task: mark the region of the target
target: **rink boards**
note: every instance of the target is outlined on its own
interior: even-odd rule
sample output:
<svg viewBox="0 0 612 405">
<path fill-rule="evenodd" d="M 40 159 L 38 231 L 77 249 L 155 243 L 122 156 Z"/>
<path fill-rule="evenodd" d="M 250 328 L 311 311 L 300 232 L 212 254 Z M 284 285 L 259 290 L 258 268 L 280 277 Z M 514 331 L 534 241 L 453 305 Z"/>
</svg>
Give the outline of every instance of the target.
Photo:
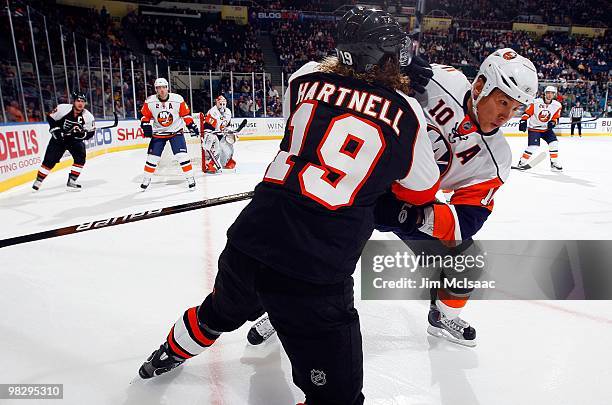
<svg viewBox="0 0 612 405">
<path fill-rule="evenodd" d="M 27 123 L 23 124 L 12 124 L 0 126 L 0 192 L 7 190 L 18 185 L 33 181 L 43 158 L 50 136 L 47 123 Z M 109 129 L 98 129 L 94 137 L 86 142 L 87 154 L 89 159 L 103 154 L 134 149 L 145 148 L 148 144 L 148 139 L 143 136 L 139 120 L 121 120 L 117 127 Z M 251 118 L 241 133 L 241 140 L 252 140 L 281 139 L 284 133 L 285 123 L 284 118 Z M 588 122 L 582 123 L 582 133 L 586 136 L 612 136 L 612 119 L 606 118 Z M 502 128 L 506 136 L 526 136 L 526 134 L 518 131 L 518 119 L 513 119 Z M 569 135 L 570 131 L 569 118 L 561 118 L 561 123 L 554 129 L 558 135 Z M 60 170 L 71 165 L 73 161 L 67 152 L 54 170 Z M 110 121 L 101 121 L 96 124 L 101 126 L 110 125 Z M 237 126 L 242 118 L 233 119 L 232 126 Z M 199 114 L 194 114 L 194 119 L 199 120 Z"/>
</svg>

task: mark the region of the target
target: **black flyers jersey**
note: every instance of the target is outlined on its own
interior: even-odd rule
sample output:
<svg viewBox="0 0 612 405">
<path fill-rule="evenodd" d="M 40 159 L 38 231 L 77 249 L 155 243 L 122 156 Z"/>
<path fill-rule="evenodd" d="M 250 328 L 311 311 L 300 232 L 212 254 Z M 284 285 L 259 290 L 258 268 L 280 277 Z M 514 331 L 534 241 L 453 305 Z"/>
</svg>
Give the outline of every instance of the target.
<svg viewBox="0 0 612 405">
<path fill-rule="evenodd" d="M 373 231 L 373 208 L 378 197 L 392 186 L 397 196 L 417 205 L 432 201 L 437 188 L 439 173 L 426 130 L 425 117 L 417 102 L 402 93 L 351 78 L 319 71 L 318 64 L 310 62 L 292 76 L 289 84 L 285 111 L 289 113 L 284 137 L 277 155 L 267 168 L 263 181 L 256 187 L 254 197 L 228 231 L 228 243 L 276 270 L 296 278 L 319 283 L 335 283 L 352 274 L 364 245 Z"/>
<path fill-rule="evenodd" d="M 48 114 L 48 120 L 51 128 L 60 127 L 64 134 L 68 134 L 77 126 L 81 128 L 86 132 L 90 132 L 94 130 L 95 120 L 92 114 L 86 109 L 85 109 L 75 116 L 73 112 L 73 108 L 72 104 L 59 104 L 55 109 Z"/>
</svg>

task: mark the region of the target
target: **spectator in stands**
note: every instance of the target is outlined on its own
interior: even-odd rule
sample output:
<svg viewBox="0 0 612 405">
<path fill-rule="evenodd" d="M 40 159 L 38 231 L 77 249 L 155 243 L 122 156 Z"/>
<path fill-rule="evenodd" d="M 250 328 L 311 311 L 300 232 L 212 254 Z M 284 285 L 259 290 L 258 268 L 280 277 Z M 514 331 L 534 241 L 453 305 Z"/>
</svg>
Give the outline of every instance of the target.
<svg viewBox="0 0 612 405">
<path fill-rule="evenodd" d="M 13 99 L 6 108 L 7 118 L 9 122 L 25 122 L 25 117 L 23 113 L 20 109 L 19 107 L 19 103 Z"/>
</svg>

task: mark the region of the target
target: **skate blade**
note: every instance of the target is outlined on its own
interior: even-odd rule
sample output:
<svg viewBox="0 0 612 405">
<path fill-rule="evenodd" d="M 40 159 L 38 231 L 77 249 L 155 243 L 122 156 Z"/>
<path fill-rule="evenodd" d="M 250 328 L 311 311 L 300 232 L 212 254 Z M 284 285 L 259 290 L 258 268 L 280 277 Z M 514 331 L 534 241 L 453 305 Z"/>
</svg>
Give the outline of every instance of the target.
<svg viewBox="0 0 612 405">
<path fill-rule="evenodd" d="M 458 339 L 453 336 L 448 332 L 443 329 L 439 328 L 429 325 L 426 331 L 431 335 L 435 337 L 444 339 L 448 341 L 462 346 L 471 347 L 476 347 L 476 340 L 466 340 Z"/>
<path fill-rule="evenodd" d="M 66 191 L 71 192 L 80 192 L 83 190 L 80 188 L 66 187 Z"/>
</svg>

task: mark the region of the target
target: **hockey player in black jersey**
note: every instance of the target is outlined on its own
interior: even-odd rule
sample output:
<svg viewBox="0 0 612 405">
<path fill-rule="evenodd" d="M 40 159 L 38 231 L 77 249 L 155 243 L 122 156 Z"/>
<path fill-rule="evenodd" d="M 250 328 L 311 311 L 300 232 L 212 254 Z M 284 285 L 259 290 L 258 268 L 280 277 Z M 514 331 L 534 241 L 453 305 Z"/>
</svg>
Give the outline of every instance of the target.
<svg viewBox="0 0 612 405">
<path fill-rule="evenodd" d="M 227 245 L 221 254 L 214 288 L 201 305 L 186 310 L 175 323 L 163 343 L 139 369 L 141 378 L 150 378 L 166 372 L 205 350 L 223 333 L 236 330 L 248 320 L 255 320 L 266 310 L 291 363 L 294 383 L 305 393 L 307 405 L 336 404 L 363 404 L 363 360 L 358 312 L 353 305 L 353 273 L 362 249 L 374 229 L 373 210 L 376 200 L 390 187 L 397 197 L 412 204 L 424 204 L 432 201 L 439 184 L 439 172 L 426 131 L 425 117 L 417 102 L 408 95 L 408 80 L 400 74 L 400 63 L 411 63 L 411 43 L 394 18 L 381 11 L 356 7 L 345 14 L 338 26 L 337 57 L 325 59 L 322 63 L 308 62 L 291 77 L 285 99 L 285 110 L 289 113 L 284 137 L 277 155 L 268 167 L 262 182 L 256 187 L 254 197 L 229 229 Z"/>
<path fill-rule="evenodd" d="M 82 186 L 76 182 L 86 162 L 86 150 L 84 140 L 92 138 L 95 132 L 93 115 L 85 108 L 86 100 L 85 93 L 72 92 L 73 104 L 60 104 L 46 116 L 50 126 L 49 130 L 51 137 L 44 156 L 43 161 L 32 188 L 37 191 L 54 166 L 58 163 L 67 149 L 75 161 L 68 176 L 67 186 L 69 190 L 79 191 Z"/>
</svg>

